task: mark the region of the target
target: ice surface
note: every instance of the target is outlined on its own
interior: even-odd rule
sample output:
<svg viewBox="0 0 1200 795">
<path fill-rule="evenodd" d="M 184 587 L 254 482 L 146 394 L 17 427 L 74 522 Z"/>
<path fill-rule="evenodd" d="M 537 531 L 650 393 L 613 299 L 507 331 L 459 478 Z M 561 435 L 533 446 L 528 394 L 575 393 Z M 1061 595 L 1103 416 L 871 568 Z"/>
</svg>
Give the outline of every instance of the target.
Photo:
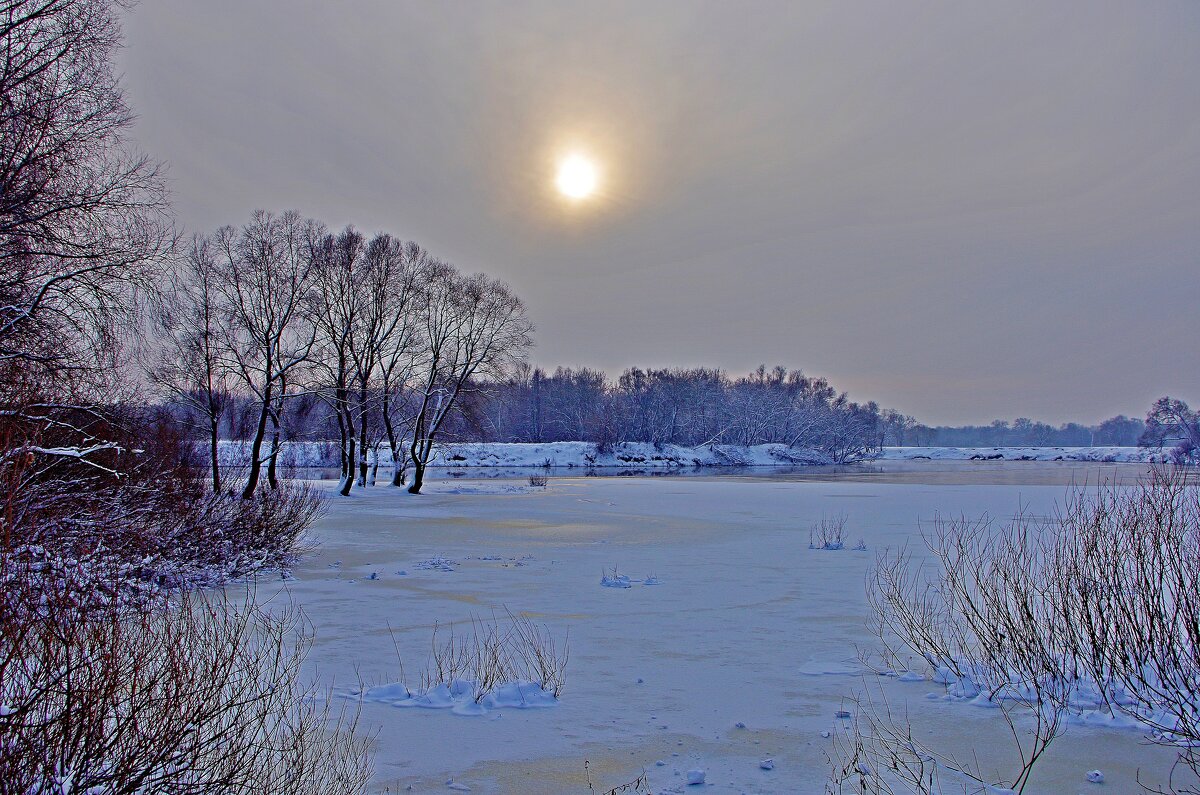
<svg viewBox="0 0 1200 795">
<path fill-rule="evenodd" d="M 551 489 L 524 493 L 408 495 L 404 490 L 381 486 L 326 501 L 327 513 L 312 530 L 322 545 L 294 569 L 296 580 L 277 585 L 298 602 L 315 628 L 309 668 L 343 693 L 369 682 L 359 723 L 378 732 L 374 790 L 427 790 L 431 782 L 468 782 L 475 792 L 557 793 L 587 791 L 581 760 L 590 759 L 600 792 L 634 779 L 645 768 L 653 793 L 684 784 L 682 771 L 702 768 L 713 791 L 776 793 L 822 790 L 832 742 L 824 734 L 845 724 L 832 716 L 866 685 L 885 688 L 892 705 L 933 726 L 960 751 L 1009 741 L 996 712 L 942 700 L 954 679 L 933 688 L 920 672 L 923 660 L 906 661 L 912 672 L 881 678 L 856 669 L 856 649 L 873 644 L 863 583 L 875 554 L 818 555 L 808 551 L 808 527 L 823 516 L 844 512 L 876 549 L 920 548 L 916 524 L 937 514 L 1011 516 L 1019 507 L 1045 515 L 1064 494 L 1061 480 L 1045 485 L 986 482 L 963 484 L 877 482 L 856 477 L 803 480 L 716 478 L 580 478 L 553 480 Z M 505 608 L 544 624 L 571 647 L 565 685 L 554 708 L 538 708 L 540 687 L 501 688 L 479 703 L 454 689 L 415 692 L 429 654 L 432 626 L 486 619 Z M 1036 792 L 1059 792 L 1083 785 L 1080 773 L 1103 758 L 1107 785 L 1113 792 L 1137 791 L 1135 771 L 1159 769 L 1165 753 L 1141 743 L 1137 730 L 1109 731 L 1097 720 L 1056 740 Z M 631 588 L 597 588 L 598 575 L 616 564 Z M 338 573 L 372 573 L 410 572 L 350 586 Z M 769 757 L 786 776 L 768 774 L 758 764 Z M 640 588 L 652 574 L 667 585 Z"/>
</svg>

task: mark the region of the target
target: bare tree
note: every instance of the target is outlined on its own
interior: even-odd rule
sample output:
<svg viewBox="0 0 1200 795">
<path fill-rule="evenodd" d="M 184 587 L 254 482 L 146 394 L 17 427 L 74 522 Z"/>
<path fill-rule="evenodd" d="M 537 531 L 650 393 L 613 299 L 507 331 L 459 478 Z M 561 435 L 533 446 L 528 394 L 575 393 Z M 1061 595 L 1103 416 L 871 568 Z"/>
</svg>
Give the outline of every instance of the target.
<svg viewBox="0 0 1200 795">
<path fill-rule="evenodd" d="M 134 314 L 134 291 L 151 283 L 172 243 L 164 192 L 155 164 L 133 151 L 124 137 L 131 119 L 110 61 L 121 35 L 114 5 L 105 0 L 0 1 L 0 386 L 0 466 L 21 455 L 91 457 L 113 448 L 97 435 L 94 406 L 111 401 L 118 383 L 122 331 Z M 52 429 L 57 440 L 51 445 L 39 445 L 37 439 Z"/>
<path fill-rule="evenodd" d="M 131 309 L 129 289 L 147 282 L 171 242 L 165 197 L 155 164 L 132 151 L 123 136 L 132 119 L 109 61 L 121 38 L 115 8 L 106 0 L 9 0 L 0 5 L 0 172 L 0 362 L 18 361 L 57 372 L 86 370 L 96 375 L 109 367 L 117 341 L 113 324 Z"/>
<path fill-rule="evenodd" d="M 408 453 L 403 443 L 403 436 L 410 431 L 413 419 L 405 392 L 421 354 L 419 330 L 422 306 L 425 299 L 425 287 L 428 277 L 428 256 L 417 244 L 401 242 L 387 235 L 381 235 L 372 240 L 368 254 L 371 261 L 372 309 L 380 317 L 377 347 L 378 390 L 380 395 L 379 413 L 393 462 L 391 485 L 400 486 L 404 484 L 405 464 Z"/>
<path fill-rule="evenodd" d="M 419 403 L 413 426 L 410 454 L 415 474 L 408 491 L 415 494 L 422 488 L 425 471 L 443 426 L 465 392 L 474 389 L 476 383 L 502 379 L 515 364 L 522 360 L 531 342 L 532 325 L 526 317 L 524 305 L 503 282 L 481 275 L 463 276 L 445 262 L 430 266 L 421 336 L 425 355 L 417 397 Z"/>
<path fill-rule="evenodd" d="M 389 429 L 389 444 L 394 452 L 397 448 L 391 396 L 406 381 L 414 363 L 420 251 L 415 245 L 404 243 L 386 234 L 379 234 L 366 245 L 358 281 L 361 309 L 353 343 L 350 348 L 356 394 L 356 417 L 358 428 L 358 482 L 361 487 L 367 485 L 368 449 L 377 450 L 385 429 Z"/>
<path fill-rule="evenodd" d="M 220 493 L 222 484 L 218 448 L 220 425 L 230 397 L 229 373 L 226 366 L 225 310 L 215 283 L 217 272 L 212 243 L 203 237 L 196 237 L 188 254 L 183 260 L 170 289 L 164 292 L 154 314 L 159 343 L 148 369 L 150 378 L 191 411 L 203 418 L 202 424 L 207 433 L 212 489 Z"/>
<path fill-rule="evenodd" d="M 313 248 L 320 235 L 320 226 L 292 211 L 277 215 L 258 210 L 240 231 L 229 227 L 219 230 L 212 243 L 215 253 L 215 284 L 228 313 L 228 336 L 225 351 L 228 367 L 254 397 L 259 410 L 250 449 L 249 473 L 241 496 L 251 498 L 258 487 L 262 466 L 270 456 L 263 457 L 263 444 L 273 415 L 278 423 L 278 402 L 285 396 L 289 377 L 306 363 L 314 343 L 315 331 L 307 319 L 306 306 L 312 301 L 315 282 Z"/>
<path fill-rule="evenodd" d="M 1163 397 L 1156 401 L 1147 415 L 1144 432 L 1139 440 L 1139 445 L 1160 447 L 1167 441 L 1174 441 L 1174 455 L 1179 461 L 1184 462 L 1200 458 L 1200 412 L 1192 411 L 1184 401 L 1167 397 Z"/>
<path fill-rule="evenodd" d="M 337 235 L 326 235 L 319 241 L 314 254 L 318 286 L 310 310 L 317 341 L 312 362 L 319 375 L 318 392 L 334 411 L 339 433 L 341 474 L 337 492 L 343 495 L 349 494 L 357 461 L 357 426 L 353 390 L 355 375 L 355 362 L 364 359 L 354 348 L 359 343 L 365 300 L 361 274 L 365 239 L 352 227 L 347 227 Z"/>
</svg>

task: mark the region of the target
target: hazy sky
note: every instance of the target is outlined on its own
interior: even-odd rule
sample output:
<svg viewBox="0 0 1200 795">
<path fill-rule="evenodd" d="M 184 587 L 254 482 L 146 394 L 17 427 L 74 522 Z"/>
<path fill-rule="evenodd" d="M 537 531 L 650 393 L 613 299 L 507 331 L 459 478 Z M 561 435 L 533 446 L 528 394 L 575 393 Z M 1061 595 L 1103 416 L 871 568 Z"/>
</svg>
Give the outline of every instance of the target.
<svg viewBox="0 0 1200 795">
<path fill-rule="evenodd" d="M 600 367 L 614 375 L 627 366 L 717 365 L 737 375 L 765 361 L 827 376 L 836 386 L 931 422 L 987 421 L 994 417 L 1094 421 L 1118 412 L 1141 414 L 1161 393 L 1200 401 L 1200 1 L 1077 2 L 585 3 L 301 2 L 289 0 L 145 0 L 128 16 L 122 64 L 139 146 L 167 162 L 180 223 L 193 232 L 244 222 L 253 208 L 298 209 L 335 227 L 347 224 L 413 239 L 464 269 L 502 276 L 527 302 L 536 327 L 535 364 Z M 600 166 L 600 191 L 584 201 L 567 202 L 553 190 L 555 163 L 570 150 L 588 154 Z"/>
</svg>

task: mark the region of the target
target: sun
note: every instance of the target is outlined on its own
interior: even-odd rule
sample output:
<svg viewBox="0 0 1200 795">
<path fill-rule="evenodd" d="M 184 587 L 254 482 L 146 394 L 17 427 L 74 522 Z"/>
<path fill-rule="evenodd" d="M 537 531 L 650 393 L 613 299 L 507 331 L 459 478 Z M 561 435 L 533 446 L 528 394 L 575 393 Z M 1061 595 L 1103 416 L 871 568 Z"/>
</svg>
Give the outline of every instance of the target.
<svg viewBox="0 0 1200 795">
<path fill-rule="evenodd" d="M 581 155 L 573 154 L 562 160 L 559 164 L 555 182 L 557 188 L 563 195 L 573 199 L 581 199 L 585 198 L 594 192 L 597 184 L 597 169 L 592 161 Z"/>
</svg>

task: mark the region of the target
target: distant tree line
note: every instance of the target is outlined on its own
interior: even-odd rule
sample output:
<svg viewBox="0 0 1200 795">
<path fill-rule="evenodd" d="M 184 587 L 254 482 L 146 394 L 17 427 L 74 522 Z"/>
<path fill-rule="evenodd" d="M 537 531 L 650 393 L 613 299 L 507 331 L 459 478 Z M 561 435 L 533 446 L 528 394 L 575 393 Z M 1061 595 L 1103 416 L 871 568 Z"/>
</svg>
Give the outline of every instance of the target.
<svg viewBox="0 0 1200 795">
<path fill-rule="evenodd" d="M 885 411 L 882 418 L 886 446 L 985 447 L 1055 446 L 1074 447 L 1113 446 L 1136 446 L 1146 426 L 1144 420 L 1118 415 L 1094 425 L 1067 423 L 1056 426 L 1026 418 L 1019 418 L 1011 422 L 998 419 L 987 425 L 943 426 L 930 426 L 922 424 L 907 416 Z"/>
<path fill-rule="evenodd" d="M 559 367 L 551 373 L 518 361 L 503 379 L 464 381 L 452 410 L 444 415 L 438 438 L 448 441 L 529 443 L 584 440 L 601 446 L 629 442 L 688 446 L 778 444 L 818 451 L 841 463 L 874 458 L 884 446 L 1001 447 L 1028 446 L 1136 446 L 1183 439 L 1170 417 L 1188 416 L 1185 403 L 1158 401 L 1149 422 L 1121 414 L 1094 425 L 1068 423 L 1056 426 L 1026 418 L 983 425 L 930 426 L 873 402 L 855 403 L 825 380 L 781 367 L 761 367 L 739 378 L 711 368 L 628 369 L 614 380 L 598 369 Z M 282 408 L 284 438 L 293 442 L 338 439 L 342 426 L 330 400 L 322 399 L 320 390 L 297 390 Z M 368 453 L 393 447 L 382 431 L 391 416 L 397 428 L 408 429 L 407 418 L 420 409 L 407 390 L 369 391 L 360 399 L 365 409 L 359 428 L 372 429 L 360 447 L 361 467 L 365 468 Z M 218 437 L 250 442 L 256 434 L 257 403 L 241 394 L 222 397 Z M 405 446 L 395 446 L 401 459 L 407 454 Z"/>
<path fill-rule="evenodd" d="M 481 437 L 499 441 L 540 442 L 582 440 L 604 445 L 619 442 L 640 442 L 687 446 L 780 444 L 819 451 L 838 463 L 876 456 L 880 446 L 880 408 L 874 403 L 858 404 L 833 388 L 827 380 L 777 366 L 771 369 L 761 366 L 749 375 L 733 378 L 716 369 L 628 369 L 612 382 L 598 370 L 559 368 L 550 374 L 536 368 L 504 383 L 480 407 L 476 419 Z"/>
<path fill-rule="evenodd" d="M 876 403 L 855 403 L 824 380 L 782 367 L 760 369 L 735 379 L 716 369 L 628 369 L 614 381 L 597 370 L 560 368 L 550 374 L 521 363 L 502 378 L 482 378 L 483 372 L 462 381 L 452 412 L 443 411 L 439 438 L 460 441 L 507 442 L 587 441 L 602 446 L 630 442 L 685 446 L 781 444 L 820 452 L 836 462 L 863 460 L 877 455 L 883 438 L 882 413 Z M 321 399 L 321 390 L 298 391 L 280 414 L 290 440 L 315 440 L 337 438 L 341 425 L 332 400 Z M 257 400 L 248 400 L 243 392 L 241 398 L 224 398 L 217 432 L 228 438 L 250 440 L 257 436 Z M 407 417 L 419 416 L 424 390 L 397 386 L 388 403 L 399 427 L 408 430 Z M 368 389 L 363 402 L 365 423 L 372 428 L 382 426 L 386 391 Z M 366 436 L 368 447 L 386 449 L 381 436 Z"/>
</svg>

